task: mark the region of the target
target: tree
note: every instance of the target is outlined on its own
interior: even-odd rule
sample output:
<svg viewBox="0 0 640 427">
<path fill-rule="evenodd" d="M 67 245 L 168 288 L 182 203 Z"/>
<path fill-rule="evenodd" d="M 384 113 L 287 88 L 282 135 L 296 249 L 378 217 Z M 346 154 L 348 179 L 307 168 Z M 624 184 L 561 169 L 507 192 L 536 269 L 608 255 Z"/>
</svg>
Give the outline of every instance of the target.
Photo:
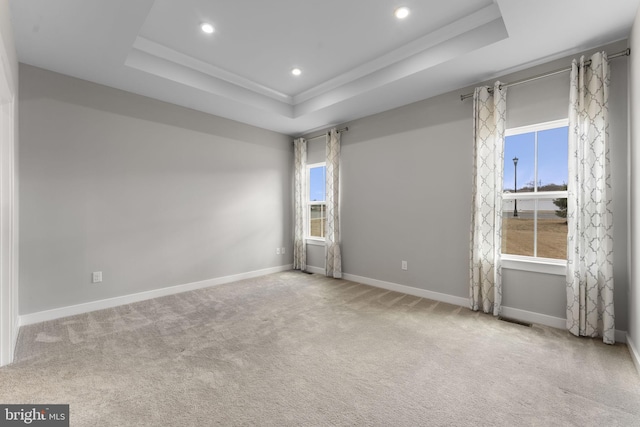
<svg viewBox="0 0 640 427">
<path fill-rule="evenodd" d="M 561 218 L 566 218 L 567 216 L 567 199 L 565 198 L 560 198 L 558 199 L 554 199 L 553 202 L 559 209 L 555 211 L 556 215 Z"/>
<path fill-rule="evenodd" d="M 556 210 L 555 209 L 555 213 L 558 217 L 562 218 L 566 218 L 567 216 L 567 200 L 568 199 L 564 198 L 553 199 L 553 204 L 560 209 Z M 562 190 L 565 191 L 567 190 L 567 184 L 564 184 Z"/>
</svg>

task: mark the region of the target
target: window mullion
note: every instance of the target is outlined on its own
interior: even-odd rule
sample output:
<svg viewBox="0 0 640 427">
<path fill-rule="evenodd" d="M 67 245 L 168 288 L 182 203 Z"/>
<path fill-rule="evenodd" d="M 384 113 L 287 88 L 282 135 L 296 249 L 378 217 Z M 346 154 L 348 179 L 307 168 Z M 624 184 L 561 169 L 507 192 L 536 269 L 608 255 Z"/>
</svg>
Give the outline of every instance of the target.
<svg viewBox="0 0 640 427">
<path fill-rule="evenodd" d="M 534 224 L 534 228 L 533 232 L 534 236 L 534 248 L 533 246 L 534 252 L 534 257 L 537 257 L 537 251 L 538 231 L 538 199 L 534 200 L 534 219 L 533 217 Z"/>
<path fill-rule="evenodd" d="M 538 132 L 535 132 L 534 135 L 534 184 L 533 189 L 534 187 L 534 192 L 538 192 Z"/>
<path fill-rule="evenodd" d="M 567 198 L 567 191 L 550 191 L 548 192 L 540 192 L 532 193 L 534 192 L 514 193 L 503 193 L 503 200 L 510 200 L 519 199 L 517 200 L 526 199 L 530 199 L 532 200 L 537 199 L 560 198 Z"/>
<path fill-rule="evenodd" d="M 533 227 L 533 236 L 534 240 L 533 244 L 533 249 L 534 257 L 537 257 L 538 218 L 538 199 L 534 199 L 534 204 Z M 534 192 L 538 194 L 538 130 L 534 134 Z"/>
</svg>

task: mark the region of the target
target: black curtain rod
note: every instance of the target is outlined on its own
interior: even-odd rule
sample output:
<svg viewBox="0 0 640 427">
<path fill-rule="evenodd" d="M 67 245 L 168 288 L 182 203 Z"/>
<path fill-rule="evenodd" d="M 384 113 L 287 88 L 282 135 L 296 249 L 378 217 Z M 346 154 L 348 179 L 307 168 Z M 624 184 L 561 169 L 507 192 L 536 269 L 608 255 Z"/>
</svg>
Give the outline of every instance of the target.
<svg viewBox="0 0 640 427">
<path fill-rule="evenodd" d="M 309 141 L 323 137 L 324 137 L 329 134 L 329 131 L 327 131 L 327 132 L 320 135 L 314 137 L 308 138 L 305 140 Z M 347 131 L 350 129 L 347 127 L 345 127 L 336 131 L 339 133 L 342 133 Z"/>
<path fill-rule="evenodd" d="M 501 85 L 501 87 L 509 87 L 533 81 L 571 71 L 571 67 L 565 68 L 546 73 L 532 77 L 508 83 Z M 631 52 L 629 48 L 628 48 L 623 51 L 608 56 L 609 60 L 625 56 L 629 56 Z M 469 93 L 464 95 L 460 95 L 461 102 L 465 100 L 465 99 L 473 97 L 474 93 Z M 591 60 L 585 61 L 585 65 L 591 65 Z M 489 89 L 490 92 L 493 92 L 493 89 Z"/>
</svg>

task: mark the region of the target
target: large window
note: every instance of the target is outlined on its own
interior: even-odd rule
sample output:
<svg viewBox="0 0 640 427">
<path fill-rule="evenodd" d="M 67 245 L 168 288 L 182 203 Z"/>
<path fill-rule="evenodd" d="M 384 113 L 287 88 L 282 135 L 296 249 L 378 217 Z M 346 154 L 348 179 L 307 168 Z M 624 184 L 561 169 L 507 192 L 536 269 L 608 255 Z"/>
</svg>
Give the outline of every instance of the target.
<svg viewBox="0 0 640 427">
<path fill-rule="evenodd" d="M 326 227 L 326 166 L 324 162 L 308 165 L 308 180 L 309 188 L 307 236 L 307 238 L 314 239 L 320 239 L 324 240 Z"/>
<path fill-rule="evenodd" d="M 524 127 L 506 130 L 504 157 L 502 252 L 506 259 L 532 259 L 566 260 L 567 236 L 567 219 L 568 143 L 568 120 L 562 120 Z"/>
</svg>

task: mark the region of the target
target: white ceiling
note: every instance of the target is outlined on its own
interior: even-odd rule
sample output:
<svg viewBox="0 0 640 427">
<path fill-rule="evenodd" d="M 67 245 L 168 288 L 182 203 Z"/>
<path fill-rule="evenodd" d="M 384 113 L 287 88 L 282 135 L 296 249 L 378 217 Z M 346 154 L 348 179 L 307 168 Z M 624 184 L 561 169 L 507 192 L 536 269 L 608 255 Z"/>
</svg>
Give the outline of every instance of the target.
<svg viewBox="0 0 640 427">
<path fill-rule="evenodd" d="M 434 96 L 510 72 L 628 37 L 640 0 L 327 0 L 154 0 L 10 0 L 18 57 L 21 62 L 295 136 Z M 397 6 L 409 6 L 411 15 L 401 22 L 392 15 Z M 202 22 L 210 22 L 217 30 L 210 36 L 199 30 Z M 299 66 L 304 74 L 294 78 L 289 70 Z"/>
</svg>

